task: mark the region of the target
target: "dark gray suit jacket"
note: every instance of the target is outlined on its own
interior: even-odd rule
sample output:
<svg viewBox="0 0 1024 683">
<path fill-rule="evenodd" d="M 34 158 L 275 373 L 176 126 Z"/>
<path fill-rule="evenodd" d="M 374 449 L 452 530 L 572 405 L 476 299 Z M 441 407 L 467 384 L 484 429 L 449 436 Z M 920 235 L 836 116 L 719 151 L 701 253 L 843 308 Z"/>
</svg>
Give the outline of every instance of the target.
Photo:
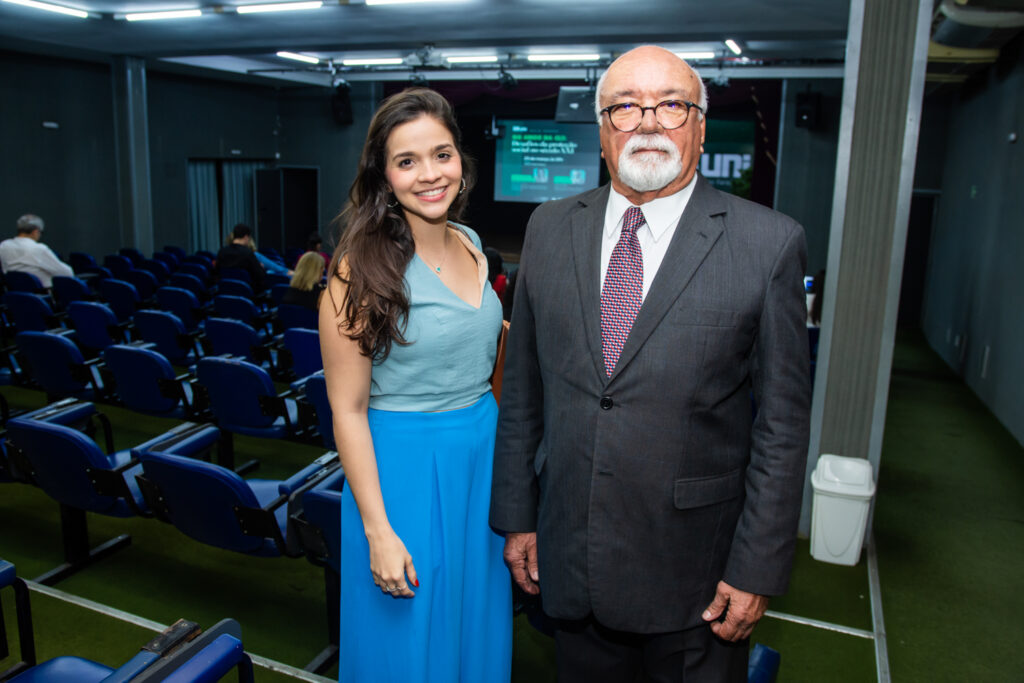
<svg viewBox="0 0 1024 683">
<path fill-rule="evenodd" d="M 668 632 L 696 626 L 720 579 L 740 589 L 769 596 L 785 592 L 792 560 L 807 452 L 810 390 L 804 290 L 805 246 L 802 227 L 784 215 L 718 191 L 700 177 L 611 377 L 604 375 L 600 332 L 600 247 L 609 187 L 541 205 L 531 217 L 524 244 L 505 363 L 490 514 L 491 526 L 500 531 L 538 531 L 541 594 L 546 613 L 557 618 L 582 618 L 591 613 L 606 627 L 638 633 Z"/>
</svg>

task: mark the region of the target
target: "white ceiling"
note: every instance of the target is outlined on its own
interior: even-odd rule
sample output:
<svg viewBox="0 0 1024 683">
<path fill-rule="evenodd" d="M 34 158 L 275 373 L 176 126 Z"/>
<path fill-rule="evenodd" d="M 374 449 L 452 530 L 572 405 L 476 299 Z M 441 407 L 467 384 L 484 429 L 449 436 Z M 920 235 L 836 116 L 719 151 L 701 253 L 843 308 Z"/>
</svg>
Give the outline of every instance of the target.
<svg viewBox="0 0 1024 683">
<path fill-rule="evenodd" d="M 52 0 L 91 13 L 83 20 L 0 1 L 0 48 L 105 61 L 112 55 L 142 56 L 153 69 L 175 64 L 328 85 L 340 78 L 400 80 L 419 70 L 430 80 L 492 77 L 498 66 L 449 66 L 442 56 L 456 54 L 495 54 L 516 78 L 558 78 L 595 71 L 614 55 L 638 44 L 655 43 L 678 49 L 711 50 L 716 57 L 701 64 L 704 75 L 718 66 L 732 74 L 766 75 L 766 70 L 786 70 L 790 74 L 839 69 L 845 48 L 849 0 L 450 0 L 444 3 L 370 6 L 363 0 L 327 0 L 320 9 L 294 12 L 240 15 L 233 7 L 267 0 L 227 0 L 219 5 L 205 4 L 207 0 Z M 593 51 L 602 54 L 601 61 L 552 66 L 526 63 L 527 53 Z M 120 17 L 129 12 L 202 8 L 203 17 L 163 21 L 127 22 Z M 341 59 L 361 56 L 402 56 L 404 65 L 379 69 L 340 66 Z M 322 64 L 310 67 L 275 56 L 281 49 L 319 57 Z M 742 59 L 731 54 L 722 41 L 733 37 L 743 48 Z"/>
</svg>

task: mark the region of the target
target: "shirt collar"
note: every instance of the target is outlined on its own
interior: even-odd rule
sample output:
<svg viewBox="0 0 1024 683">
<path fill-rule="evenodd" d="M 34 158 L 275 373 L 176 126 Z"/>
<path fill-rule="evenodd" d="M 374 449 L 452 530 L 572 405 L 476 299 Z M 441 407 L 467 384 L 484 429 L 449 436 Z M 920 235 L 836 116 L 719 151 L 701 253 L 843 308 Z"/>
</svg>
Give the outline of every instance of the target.
<svg viewBox="0 0 1024 683">
<path fill-rule="evenodd" d="M 695 187 L 697 174 L 694 172 L 693 178 L 684 188 L 671 195 L 658 198 L 643 204 L 640 208 L 653 238 L 656 243 L 670 228 L 674 228 L 678 223 Z M 611 237 L 621 223 L 624 213 L 632 205 L 627 198 L 611 187 L 605 226 L 606 237 Z"/>
</svg>

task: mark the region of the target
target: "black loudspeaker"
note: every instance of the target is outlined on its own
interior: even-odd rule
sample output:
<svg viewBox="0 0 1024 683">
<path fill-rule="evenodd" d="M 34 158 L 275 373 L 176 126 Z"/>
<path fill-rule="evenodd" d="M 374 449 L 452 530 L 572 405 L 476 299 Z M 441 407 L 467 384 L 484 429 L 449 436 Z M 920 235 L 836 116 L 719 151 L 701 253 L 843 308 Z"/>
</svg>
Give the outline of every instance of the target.
<svg viewBox="0 0 1024 683">
<path fill-rule="evenodd" d="M 340 126 L 346 126 L 353 124 L 353 117 L 352 106 L 350 96 L 350 86 L 346 83 L 342 83 L 336 87 L 330 99 L 330 106 L 332 117 L 336 124 Z"/>
<path fill-rule="evenodd" d="M 594 110 L 595 89 L 588 86 L 562 86 L 559 90 L 555 119 L 559 122 L 569 122 L 596 123 L 596 118 Z"/>
<path fill-rule="evenodd" d="M 817 127 L 820 119 L 820 101 L 821 97 L 820 93 L 804 92 L 796 95 L 795 122 L 795 126 L 803 128 L 813 129 Z"/>
</svg>

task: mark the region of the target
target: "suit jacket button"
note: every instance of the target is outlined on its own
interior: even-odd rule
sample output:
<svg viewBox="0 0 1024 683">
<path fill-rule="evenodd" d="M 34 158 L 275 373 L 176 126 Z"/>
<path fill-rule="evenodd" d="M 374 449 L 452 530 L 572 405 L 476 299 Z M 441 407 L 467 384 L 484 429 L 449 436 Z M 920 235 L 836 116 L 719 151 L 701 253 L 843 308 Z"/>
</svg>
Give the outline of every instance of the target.
<svg viewBox="0 0 1024 683">
<path fill-rule="evenodd" d="M 610 396 L 604 395 L 600 400 L 600 407 L 604 410 L 610 410 L 614 404 L 613 400 Z"/>
</svg>

